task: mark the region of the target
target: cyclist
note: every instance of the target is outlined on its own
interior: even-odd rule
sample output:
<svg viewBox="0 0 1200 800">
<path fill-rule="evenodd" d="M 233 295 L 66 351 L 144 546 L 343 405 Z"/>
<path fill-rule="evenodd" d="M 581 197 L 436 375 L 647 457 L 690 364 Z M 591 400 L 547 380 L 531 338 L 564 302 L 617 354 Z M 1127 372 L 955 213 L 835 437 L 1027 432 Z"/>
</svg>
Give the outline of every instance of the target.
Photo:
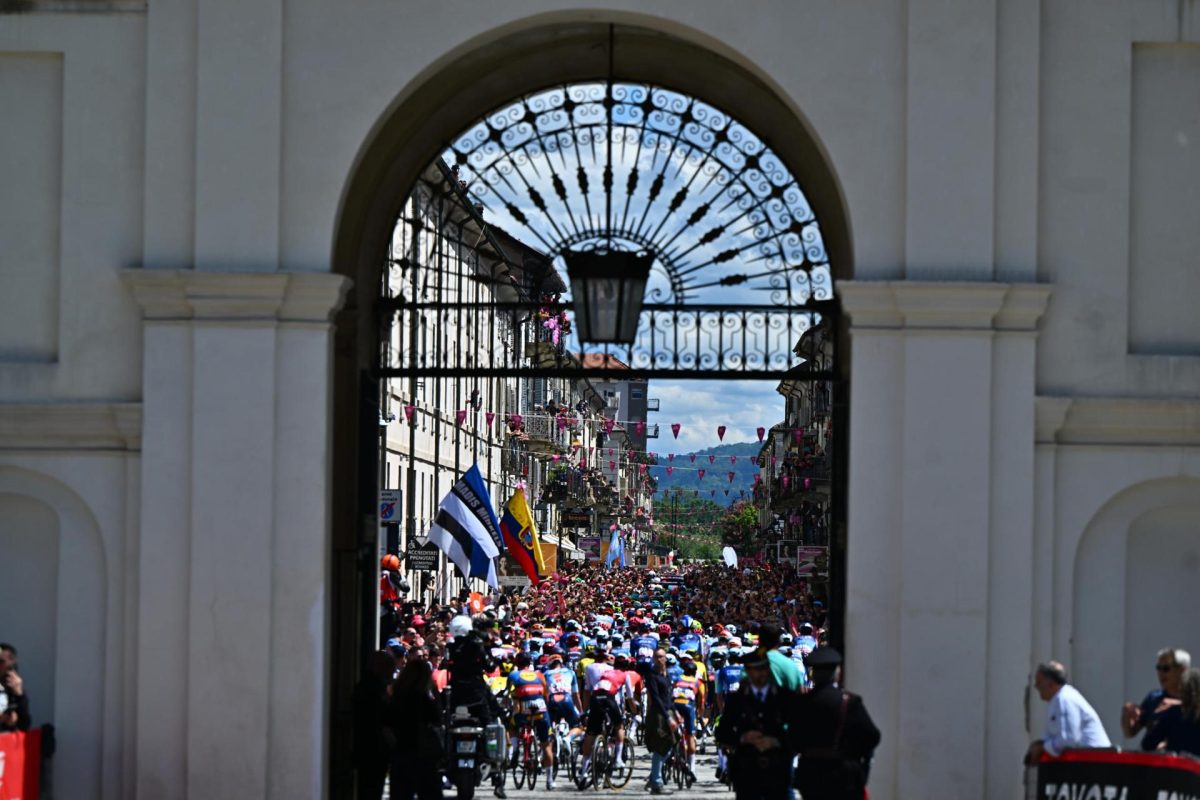
<svg viewBox="0 0 1200 800">
<path fill-rule="evenodd" d="M 672 694 L 675 710 L 681 716 L 685 751 L 688 758 L 687 766 L 691 779 L 695 780 L 694 770 L 696 751 L 696 720 L 703 717 L 705 702 L 704 685 L 697 675 L 697 666 L 689 651 L 682 654 L 682 675 L 674 680 Z"/>
<path fill-rule="evenodd" d="M 652 666 L 654 650 L 660 645 L 657 636 L 651 635 L 651 624 L 643 621 L 639 627 L 639 633 L 631 642 L 631 650 L 638 665 L 647 667 Z"/>
<path fill-rule="evenodd" d="M 571 736 L 576 735 L 579 731 L 581 699 L 576 674 L 570 669 L 563 666 L 562 656 L 555 654 L 550 657 L 544 677 L 547 685 L 549 699 L 548 704 L 551 725 L 557 723 L 559 719 L 565 719 L 571 727 Z"/>
<path fill-rule="evenodd" d="M 590 766 L 596 736 L 603 732 L 606 719 L 610 722 L 616 738 L 615 756 L 613 766 L 617 771 L 624 768 L 624 751 L 625 731 L 622 722 L 622 710 L 632 710 L 633 687 L 629 675 L 612 664 L 613 656 L 609 654 L 605 670 L 592 688 L 587 719 L 586 733 L 580 751 L 582 756 L 581 771 L 586 774 Z"/>
<path fill-rule="evenodd" d="M 508 677 L 509 690 L 513 700 L 513 707 L 515 714 L 514 724 L 518 732 L 524 725 L 530 725 L 542 748 L 542 764 L 546 768 L 548 788 L 552 788 L 553 778 L 550 768 L 552 761 L 552 749 L 549 734 L 550 725 L 547 718 L 548 706 L 548 686 L 544 675 L 532 667 L 532 660 L 528 653 L 520 653 L 516 658 L 516 668 Z M 515 747 L 513 754 L 514 764 L 519 755 Z"/>
</svg>

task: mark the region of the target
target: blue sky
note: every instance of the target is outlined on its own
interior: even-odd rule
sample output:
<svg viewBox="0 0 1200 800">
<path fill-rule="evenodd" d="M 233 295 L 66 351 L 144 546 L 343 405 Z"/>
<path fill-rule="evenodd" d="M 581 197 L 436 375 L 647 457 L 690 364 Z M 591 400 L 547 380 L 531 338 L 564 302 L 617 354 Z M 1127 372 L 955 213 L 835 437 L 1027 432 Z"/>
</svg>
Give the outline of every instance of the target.
<svg viewBox="0 0 1200 800">
<path fill-rule="evenodd" d="M 712 380 L 650 380 L 648 397 L 661 399 L 660 412 L 650 412 L 650 422 L 660 424 L 660 437 L 648 443 L 648 449 L 659 454 L 687 453 L 724 443 L 757 441 L 756 427 L 769 427 L 782 420 L 784 413 L 784 399 L 775 390 L 778 381 Z M 682 426 L 678 441 L 671 435 L 670 424 L 678 421 Z M 718 438 L 716 427 L 723 424 L 728 427 L 723 441 Z"/>
</svg>

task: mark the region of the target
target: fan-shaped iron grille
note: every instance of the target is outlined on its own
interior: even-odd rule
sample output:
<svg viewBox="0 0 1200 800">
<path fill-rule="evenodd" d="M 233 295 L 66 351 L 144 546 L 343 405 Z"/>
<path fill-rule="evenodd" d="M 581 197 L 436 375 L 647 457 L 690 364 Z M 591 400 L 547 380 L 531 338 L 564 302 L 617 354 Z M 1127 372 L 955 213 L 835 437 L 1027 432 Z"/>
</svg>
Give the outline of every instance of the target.
<svg viewBox="0 0 1200 800">
<path fill-rule="evenodd" d="M 655 258 L 635 343 L 599 347 L 603 355 L 652 376 L 704 377 L 704 373 L 735 373 L 741 377 L 775 377 L 803 361 L 792 350 L 801 335 L 832 310 L 833 284 L 819 225 L 798 183 L 779 157 L 752 132 L 723 112 L 695 98 L 647 84 L 592 82 L 558 86 L 523 97 L 488 114 L 452 141 L 414 189 L 398 223 L 384 305 L 396 318 L 401 340 L 387 350 L 384 375 L 535 374 L 603 370 L 608 358 L 578 359 L 581 347 L 570 328 L 571 300 L 565 293 L 563 252 L 599 246 L 648 252 Z M 477 347 L 427 348 L 429 328 L 450 322 L 483 332 L 489 313 L 506 317 L 506 326 L 530 326 L 520 353 L 502 354 Z M 423 246 L 440 238 L 439 248 Z"/>
</svg>

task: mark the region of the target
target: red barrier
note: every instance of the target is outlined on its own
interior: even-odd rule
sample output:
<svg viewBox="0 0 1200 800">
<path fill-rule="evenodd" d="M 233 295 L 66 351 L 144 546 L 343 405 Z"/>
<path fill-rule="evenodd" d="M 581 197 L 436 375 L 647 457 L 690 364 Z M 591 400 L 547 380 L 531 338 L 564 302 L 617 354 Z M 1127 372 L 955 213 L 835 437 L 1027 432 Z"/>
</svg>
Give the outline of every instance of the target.
<svg viewBox="0 0 1200 800">
<path fill-rule="evenodd" d="M 0 800 L 38 800 L 39 788 L 41 753 L 41 729 L 36 729 L 28 732 L 0 733 Z"/>
<path fill-rule="evenodd" d="M 1124 752 L 1108 749 L 1067 750 L 1058 758 L 1045 756 L 1037 766 L 1037 780 L 1036 797 L 1040 800 L 1076 800 L 1080 798 L 1102 800 L 1157 800 L 1200 797 L 1200 762 L 1192 758 L 1156 753 Z"/>
</svg>

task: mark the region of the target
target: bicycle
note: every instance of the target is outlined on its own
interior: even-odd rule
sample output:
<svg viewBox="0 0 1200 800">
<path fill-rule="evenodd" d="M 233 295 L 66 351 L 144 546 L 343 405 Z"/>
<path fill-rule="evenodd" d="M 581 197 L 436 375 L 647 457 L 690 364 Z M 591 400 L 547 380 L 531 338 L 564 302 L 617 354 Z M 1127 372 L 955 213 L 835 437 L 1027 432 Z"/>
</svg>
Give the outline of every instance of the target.
<svg viewBox="0 0 1200 800">
<path fill-rule="evenodd" d="M 564 769 L 569 779 L 574 783 L 576 776 L 577 765 L 575 760 L 578 753 L 578 745 L 577 738 L 571 736 L 571 728 L 565 719 L 560 719 L 553 728 L 554 742 L 553 753 L 554 761 L 552 767 L 555 771 L 554 778 L 559 778 L 561 773 Z"/>
<path fill-rule="evenodd" d="M 513 757 L 510 767 L 513 777 L 514 786 L 518 789 L 522 788 L 527 782 L 530 789 L 535 789 L 541 769 L 541 747 L 533 731 L 532 720 L 522 725 L 518 730 L 513 743 Z"/>
<path fill-rule="evenodd" d="M 606 720 L 603 730 L 594 741 L 589 769 L 585 772 L 580 768 L 576 768 L 574 779 L 577 788 L 582 791 L 590 785 L 599 788 L 620 789 L 627 785 L 632 776 L 635 753 L 632 744 L 627 736 L 622 750 L 623 762 L 621 769 L 616 769 L 616 761 L 618 741 L 615 728 L 611 721 Z"/>
</svg>

